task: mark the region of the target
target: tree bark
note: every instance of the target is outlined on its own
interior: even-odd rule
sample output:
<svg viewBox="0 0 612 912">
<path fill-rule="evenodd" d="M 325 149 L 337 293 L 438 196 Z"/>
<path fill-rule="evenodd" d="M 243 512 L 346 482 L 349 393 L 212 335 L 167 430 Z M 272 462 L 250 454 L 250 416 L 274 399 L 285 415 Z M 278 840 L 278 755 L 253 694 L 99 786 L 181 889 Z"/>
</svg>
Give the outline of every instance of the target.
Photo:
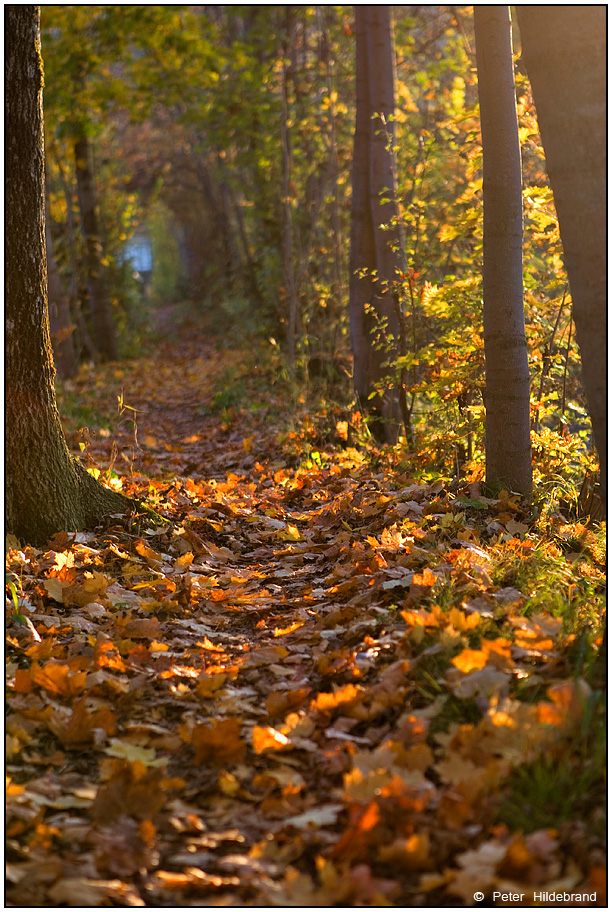
<svg viewBox="0 0 612 912">
<path fill-rule="evenodd" d="M 75 343 L 79 359 L 84 355 L 97 363 L 98 355 L 85 322 L 78 293 L 78 279 L 79 271 L 77 261 L 75 223 L 74 219 L 72 191 L 61 163 L 61 156 L 58 156 L 56 161 L 66 207 L 66 220 L 70 273 L 70 281 L 68 291 L 68 297 L 70 310 L 75 319 L 78 332 Z"/>
<path fill-rule="evenodd" d="M 298 303 L 297 286 L 293 260 L 292 191 L 292 155 L 289 111 L 287 58 L 293 35 L 293 19 L 291 7 L 287 7 L 285 19 L 285 40 L 281 49 L 282 60 L 281 79 L 281 96 L 282 102 L 281 125 L 281 140 L 283 171 L 283 225 L 281 249 L 282 253 L 283 275 L 288 304 L 287 325 L 287 356 L 290 375 L 294 376 L 296 357 L 296 339 L 298 316 Z"/>
<path fill-rule="evenodd" d="M 600 464 L 600 479 L 603 503 L 607 497 L 607 340 L 606 317 L 607 276 L 606 199 L 607 173 L 606 9 L 604 5 L 532 6 L 516 7 L 521 36 L 522 52 L 533 93 L 549 178 L 553 193 L 572 298 L 576 335 L 581 354 L 583 380 Z"/>
<path fill-rule="evenodd" d="M 45 238 L 46 246 L 48 303 L 51 337 L 54 355 L 54 360 L 58 375 L 65 379 L 74 377 L 78 370 L 78 359 L 75 344 L 74 332 L 76 328 L 71 317 L 69 305 L 57 267 L 54 254 L 53 242 L 50 227 L 48 196 L 46 200 L 45 223 Z"/>
<path fill-rule="evenodd" d="M 349 306 L 351 338 L 354 361 L 354 387 L 362 410 L 372 418 L 371 431 L 380 442 L 395 442 L 399 424 L 399 399 L 397 387 L 373 395 L 377 383 L 390 373 L 387 363 L 396 355 L 399 326 L 393 285 L 403 261 L 398 226 L 386 231 L 381 230 L 381 224 L 391 225 L 397 217 L 395 155 L 393 38 L 390 6 L 355 6 L 356 26 L 356 87 L 357 103 L 353 161 Z"/>
<path fill-rule="evenodd" d="M 523 231 L 521 163 L 512 56 L 510 12 L 508 6 L 475 6 L 474 11 L 478 84 L 483 151 L 483 195 L 484 217 L 483 262 L 484 338 L 486 377 L 485 407 L 486 483 L 527 494 L 532 491 L 532 471 L 529 406 L 530 402 L 529 373 L 524 320 L 522 256 Z"/>
<path fill-rule="evenodd" d="M 82 133 L 74 140 L 74 153 L 76 170 L 77 192 L 81 217 L 81 226 L 86 248 L 87 278 L 93 329 L 97 349 L 103 360 L 116 360 L 118 356 L 116 337 L 107 290 L 102 255 L 102 248 L 98 222 L 95 186 L 90 164 L 89 143 L 86 134 Z"/>
<path fill-rule="evenodd" d="M 11 5 L 6 7 L 5 87 L 6 171 L 6 370 L 6 530 L 33 544 L 44 544 L 54 533 L 92 527 L 106 514 L 127 511 L 133 501 L 98 484 L 70 454 L 63 435 L 53 387 L 54 371 L 48 321 L 44 202 L 44 158 L 42 104 L 43 69 L 40 48 L 40 7 Z"/>
</svg>

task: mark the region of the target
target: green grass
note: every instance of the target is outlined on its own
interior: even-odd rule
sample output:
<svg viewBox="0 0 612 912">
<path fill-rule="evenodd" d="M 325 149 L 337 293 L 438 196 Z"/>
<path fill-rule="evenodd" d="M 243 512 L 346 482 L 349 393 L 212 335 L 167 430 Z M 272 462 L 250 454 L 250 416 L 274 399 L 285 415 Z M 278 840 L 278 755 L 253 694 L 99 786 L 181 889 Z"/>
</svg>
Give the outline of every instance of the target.
<svg viewBox="0 0 612 912">
<path fill-rule="evenodd" d="M 511 830 L 526 833 L 551 827 L 556 828 L 564 822 L 582 820 L 597 837 L 605 839 L 607 830 L 604 811 L 606 802 L 606 701 L 603 692 L 594 691 L 589 698 L 584 717 L 575 736 L 567 739 L 553 752 L 549 752 L 528 765 L 515 769 L 504 783 L 496 821 L 507 824 Z"/>
<path fill-rule="evenodd" d="M 105 429 L 111 431 L 117 423 L 117 415 L 116 406 L 114 411 L 103 411 L 85 401 L 82 392 L 78 394 L 70 392 L 63 384 L 57 383 L 57 402 L 63 425 L 66 434 L 76 433 L 80 428 L 85 427 L 96 430 Z"/>
<path fill-rule="evenodd" d="M 428 732 L 428 739 L 432 745 L 436 744 L 434 736 L 438 733 L 447 732 L 451 725 L 477 725 L 482 717 L 482 713 L 476 704 L 474 698 L 464 699 L 449 695 L 444 704 L 441 711 L 431 721 Z"/>
</svg>

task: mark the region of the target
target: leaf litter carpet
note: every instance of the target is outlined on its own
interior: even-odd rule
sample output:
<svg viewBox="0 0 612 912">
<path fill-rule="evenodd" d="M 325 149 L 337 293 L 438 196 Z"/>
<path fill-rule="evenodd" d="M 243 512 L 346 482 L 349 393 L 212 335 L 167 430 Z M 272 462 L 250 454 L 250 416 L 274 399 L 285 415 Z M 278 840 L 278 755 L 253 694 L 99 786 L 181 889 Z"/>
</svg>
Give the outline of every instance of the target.
<svg viewBox="0 0 612 912">
<path fill-rule="evenodd" d="M 299 420 L 290 434 L 280 425 L 281 393 L 256 408 L 227 408 L 214 383 L 227 368 L 241 372 L 241 357 L 194 339 L 166 347 L 153 359 L 83 373 L 73 388 L 105 401 L 121 398 L 123 420 L 112 433 L 91 430 L 83 459 L 120 475 L 125 492 L 149 498 L 166 522 L 151 529 L 138 518 L 113 517 L 95 533 L 60 533 L 42 550 L 8 541 L 7 566 L 17 591 L 18 609 L 8 602 L 7 839 L 7 905 L 12 906 L 472 906 L 476 891 L 528 893 L 540 891 L 592 894 L 605 901 L 603 844 L 588 825 L 601 809 L 524 834 L 500 821 L 497 814 L 506 777 L 542 754 L 566 751 L 591 695 L 587 682 L 570 674 L 564 662 L 562 619 L 544 611 L 523 613 L 529 593 L 492 583 L 490 538 L 528 560 L 534 547 L 517 498 L 484 499 L 476 488 L 451 490 L 441 482 L 419 484 L 381 460 L 377 467 L 349 448 L 298 457 Z M 77 453 L 86 432 L 70 437 Z"/>
</svg>

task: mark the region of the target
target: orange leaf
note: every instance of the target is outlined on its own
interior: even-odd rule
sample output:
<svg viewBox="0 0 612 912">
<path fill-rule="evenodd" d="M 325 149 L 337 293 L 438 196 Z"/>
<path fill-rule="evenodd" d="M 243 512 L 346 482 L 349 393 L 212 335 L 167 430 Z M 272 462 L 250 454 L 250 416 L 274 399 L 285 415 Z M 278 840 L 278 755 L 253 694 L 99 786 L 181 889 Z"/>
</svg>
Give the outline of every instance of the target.
<svg viewBox="0 0 612 912">
<path fill-rule="evenodd" d="M 222 688 L 229 676 L 223 673 L 215 674 L 205 674 L 200 675 L 196 688 L 197 695 L 203 698 L 210 698 L 216 692 Z"/>
<path fill-rule="evenodd" d="M 16 669 L 13 689 L 18 693 L 30 693 L 33 689 L 33 683 L 29 669 Z"/>
<path fill-rule="evenodd" d="M 95 645 L 94 655 L 96 664 L 98 668 L 110 668 L 121 672 L 125 671 L 125 665 L 121 656 L 112 642 L 108 640 L 103 640 L 99 639 Z"/>
<path fill-rule="evenodd" d="M 75 696 L 84 690 L 87 676 L 86 672 L 70 674 L 70 667 L 50 660 L 43 667 L 34 662 L 31 669 L 31 680 L 50 693 L 67 697 Z"/>
<path fill-rule="evenodd" d="M 166 889 L 176 889 L 183 890 L 190 885 L 191 879 L 187 874 L 161 870 L 157 870 L 154 875 L 155 879 L 160 882 L 161 886 Z"/>
<path fill-rule="evenodd" d="M 258 754 L 268 751 L 274 751 L 286 749 L 292 745 L 287 737 L 280 732 L 273 728 L 268 726 L 255 726 L 252 733 L 253 747 Z"/>
<path fill-rule="evenodd" d="M 115 728 L 115 718 L 110 709 L 105 708 L 89 712 L 86 705 L 86 698 L 84 697 L 75 703 L 72 713 L 68 720 L 58 713 L 54 713 L 48 723 L 49 727 L 62 743 L 65 748 L 77 748 L 90 744 L 93 739 L 93 730 L 100 727 L 109 735 L 114 734 Z"/>
<path fill-rule="evenodd" d="M 352 684 L 348 684 L 332 693 L 321 693 L 312 701 L 311 706 L 312 710 L 322 712 L 332 710 L 345 703 L 350 703 L 362 695 L 362 689 Z"/>
<path fill-rule="evenodd" d="M 418 586 L 425 586 L 430 587 L 434 585 L 436 581 L 436 577 L 429 567 L 426 567 L 421 574 L 415 573 L 412 580 L 413 585 Z"/>
<path fill-rule="evenodd" d="M 483 669 L 487 663 L 487 656 L 485 652 L 481 650 L 474 650 L 467 648 L 452 659 L 452 663 L 464 673 L 468 673 L 475 669 Z"/>
<path fill-rule="evenodd" d="M 223 766 L 229 763 L 238 763 L 242 761 L 245 751 L 245 744 L 240 737 L 241 725 L 237 718 L 215 722 L 212 727 L 204 724 L 198 725 L 194 728 L 191 734 L 191 743 L 195 750 L 194 765 L 209 764 L 217 766 Z"/>
</svg>

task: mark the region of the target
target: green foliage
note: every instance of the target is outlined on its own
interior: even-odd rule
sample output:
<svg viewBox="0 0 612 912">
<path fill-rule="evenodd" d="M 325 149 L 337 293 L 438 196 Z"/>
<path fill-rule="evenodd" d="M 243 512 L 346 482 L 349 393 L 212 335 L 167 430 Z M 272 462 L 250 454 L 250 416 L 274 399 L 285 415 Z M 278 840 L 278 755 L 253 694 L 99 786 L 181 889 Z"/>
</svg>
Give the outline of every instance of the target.
<svg viewBox="0 0 612 912">
<path fill-rule="evenodd" d="M 321 419 L 309 447 L 335 441 L 338 408 L 349 408 L 350 369 L 337 376 L 308 377 L 310 361 L 348 357 L 348 265 L 355 93 L 353 12 L 350 7 L 50 7 L 43 7 L 43 54 L 46 65 L 45 107 L 50 205 L 59 270 L 75 306 L 84 295 L 83 247 L 79 232 L 71 144 L 80 129 L 89 137 L 100 204 L 101 241 L 122 356 L 133 357 L 155 337 L 155 310 L 178 300 L 233 338 L 275 338 L 287 353 L 290 301 L 296 303 L 293 376 L 310 402 L 321 397 Z M 484 375 L 480 275 L 482 252 L 482 162 L 471 12 L 464 7 L 417 7 L 395 9 L 397 198 L 407 267 L 393 285 L 404 312 L 404 340 L 391 345 L 382 324 L 377 327 L 380 347 L 399 350 L 382 385 L 403 389 L 410 418 L 400 441 L 403 462 L 421 479 L 458 475 L 478 482 L 484 473 Z M 531 381 L 535 495 L 534 510 L 543 522 L 557 501 L 572 502 L 585 471 L 594 465 L 558 226 L 528 80 L 516 72 L 517 102 L 523 161 L 525 314 Z M 155 267 L 149 295 L 144 296 L 121 257 L 126 239 L 145 225 L 153 238 Z M 370 447 L 367 428 L 352 407 L 348 423 L 351 442 Z"/>
<path fill-rule="evenodd" d="M 75 390 L 71 381 L 56 380 L 56 391 L 60 413 L 67 435 L 75 435 L 82 428 L 94 428 L 105 433 L 109 432 L 115 421 L 116 415 L 111 411 L 102 411 L 96 406 L 83 399 L 81 392 Z"/>
<path fill-rule="evenodd" d="M 145 222 L 151 238 L 153 251 L 153 261 L 154 265 L 150 292 L 152 300 L 152 304 L 158 307 L 180 300 L 182 296 L 184 281 L 184 271 L 180 253 L 179 243 L 175 233 L 171 214 L 162 200 L 158 199 L 149 206 Z"/>
</svg>

